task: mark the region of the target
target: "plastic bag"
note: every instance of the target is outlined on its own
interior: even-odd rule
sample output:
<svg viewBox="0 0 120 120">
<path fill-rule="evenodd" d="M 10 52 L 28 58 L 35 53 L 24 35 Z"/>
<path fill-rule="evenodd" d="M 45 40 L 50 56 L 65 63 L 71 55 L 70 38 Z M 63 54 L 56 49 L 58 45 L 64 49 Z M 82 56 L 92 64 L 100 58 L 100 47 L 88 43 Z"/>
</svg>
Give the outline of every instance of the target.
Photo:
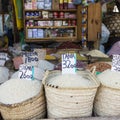
<svg viewBox="0 0 120 120">
<path fill-rule="evenodd" d="M 104 24 L 102 22 L 102 31 L 100 43 L 101 44 L 107 43 L 110 33 L 110 32 Z"/>
</svg>

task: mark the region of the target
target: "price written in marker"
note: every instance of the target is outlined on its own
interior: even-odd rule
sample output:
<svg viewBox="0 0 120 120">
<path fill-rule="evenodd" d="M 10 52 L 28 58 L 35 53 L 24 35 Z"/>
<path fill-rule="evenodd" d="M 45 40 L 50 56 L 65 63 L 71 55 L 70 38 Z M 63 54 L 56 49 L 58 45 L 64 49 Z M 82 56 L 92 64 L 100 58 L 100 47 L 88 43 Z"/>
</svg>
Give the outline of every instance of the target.
<svg viewBox="0 0 120 120">
<path fill-rule="evenodd" d="M 74 53 L 65 53 L 67 54 L 62 54 L 62 74 L 70 74 L 68 73 L 72 74 L 75 74 L 76 72 L 76 54 Z"/>
<path fill-rule="evenodd" d="M 111 70 L 113 71 L 117 71 L 115 72 L 119 71 L 120 73 L 120 55 L 113 55 L 112 63 L 112 67 Z"/>
<path fill-rule="evenodd" d="M 19 70 L 18 78 L 22 79 L 33 80 L 34 80 L 34 67 L 29 65 L 20 65 Z"/>
<path fill-rule="evenodd" d="M 38 63 L 38 54 L 35 52 L 26 52 L 22 53 L 23 58 L 23 62 L 26 64 L 30 64 L 37 65 Z"/>
</svg>

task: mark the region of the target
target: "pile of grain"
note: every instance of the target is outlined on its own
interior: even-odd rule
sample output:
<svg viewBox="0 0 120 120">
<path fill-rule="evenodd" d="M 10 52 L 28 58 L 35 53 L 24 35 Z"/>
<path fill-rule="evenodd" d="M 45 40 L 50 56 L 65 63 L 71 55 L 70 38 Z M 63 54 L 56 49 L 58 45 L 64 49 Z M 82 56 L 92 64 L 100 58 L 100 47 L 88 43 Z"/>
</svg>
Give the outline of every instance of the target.
<svg viewBox="0 0 120 120">
<path fill-rule="evenodd" d="M 28 80 L 12 79 L 11 79 L 7 81 L 0 86 L 0 102 L 6 104 L 10 104 L 19 103 L 24 101 L 35 96 L 40 92 L 41 86 L 41 82 L 36 80 L 32 81 Z"/>
<path fill-rule="evenodd" d="M 113 88 L 117 88 L 120 89 L 120 72 L 110 71 L 112 70 L 108 69 L 106 70 L 97 76 L 98 79 L 103 85 L 108 86 Z"/>
<path fill-rule="evenodd" d="M 62 75 L 54 76 L 54 77 L 50 79 L 48 84 L 53 86 L 56 87 L 54 86 L 61 88 L 77 88 L 80 87 L 78 88 L 83 87 L 91 87 L 92 86 L 93 87 L 95 85 L 92 81 L 87 78 L 82 77 L 81 75 L 75 74 L 60 74 Z"/>
<path fill-rule="evenodd" d="M 86 54 L 89 55 L 93 57 L 101 57 L 108 58 L 109 56 L 105 54 L 98 50 L 92 50 Z"/>
<path fill-rule="evenodd" d="M 90 70 L 90 68 L 91 70 L 93 66 L 96 66 L 96 71 L 101 72 L 102 72 L 108 69 L 111 69 L 111 65 L 107 63 L 103 62 L 98 62 L 94 63 L 88 64 L 86 68 Z"/>
</svg>

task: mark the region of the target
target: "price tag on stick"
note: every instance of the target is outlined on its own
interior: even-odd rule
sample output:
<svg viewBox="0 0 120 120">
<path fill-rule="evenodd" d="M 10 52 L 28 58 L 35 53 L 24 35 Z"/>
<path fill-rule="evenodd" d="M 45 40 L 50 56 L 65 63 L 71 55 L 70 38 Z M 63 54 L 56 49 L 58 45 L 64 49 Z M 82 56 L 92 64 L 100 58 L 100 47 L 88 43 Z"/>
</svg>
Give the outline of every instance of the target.
<svg viewBox="0 0 120 120">
<path fill-rule="evenodd" d="M 23 63 L 32 65 L 35 66 L 33 65 L 37 66 L 38 64 L 38 54 L 35 52 L 24 52 L 23 54 L 22 52 L 23 59 Z"/>
<path fill-rule="evenodd" d="M 74 53 L 65 53 L 67 54 L 62 54 L 62 74 L 75 74 L 76 72 L 76 54 Z"/>
<path fill-rule="evenodd" d="M 34 80 L 34 67 L 29 65 L 20 65 L 19 70 L 18 78 L 22 79 L 33 80 Z"/>
<path fill-rule="evenodd" d="M 120 73 L 120 55 L 113 55 L 112 64 L 112 66 L 111 70 L 114 71 L 118 72 L 119 71 Z"/>
</svg>

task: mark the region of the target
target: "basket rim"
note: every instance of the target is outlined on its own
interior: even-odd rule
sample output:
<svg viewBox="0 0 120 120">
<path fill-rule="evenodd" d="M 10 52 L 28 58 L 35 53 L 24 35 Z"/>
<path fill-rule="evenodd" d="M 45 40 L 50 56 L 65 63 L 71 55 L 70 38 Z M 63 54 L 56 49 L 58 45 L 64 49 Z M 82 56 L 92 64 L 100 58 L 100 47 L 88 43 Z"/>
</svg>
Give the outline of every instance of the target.
<svg viewBox="0 0 120 120">
<path fill-rule="evenodd" d="M 43 87 L 42 83 L 41 86 L 40 92 L 36 95 L 30 98 L 19 103 L 9 104 L 5 104 L 1 102 L 0 103 L 0 107 L 4 107 L 15 108 L 21 106 L 23 106 L 32 102 L 37 99 L 45 93 L 42 91 Z"/>
<path fill-rule="evenodd" d="M 101 85 L 102 87 L 111 89 L 116 90 L 120 90 L 120 88 L 117 88 L 105 85 L 106 84 L 101 83 Z"/>
<path fill-rule="evenodd" d="M 100 86 L 100 82 L 97 80 L 96 79 L 92 73 L 88 70 L 87 69 L 86 72 L 88 72 L 83 74 L 88 74 L 90 78 L 91 76 L 93 79 L 91 80 L 95 79 L 94 80 L 93 82 L 95 83 L 95 86 L 87 87 L 78 87 L 74 88 L 68 87 L 66 88 L 62 87 L 64 88 L 55 86 L 51 85 L 47 85 L 49 84 L 45 83 L 45 79 L 46 81 L 47 77 L 49 77 L 49 74 L 53 73 L 51 74 L 56 73 L 62 72 L 59 70 L 54 70 L 52 71 L 47 71 L 47 72 L 45 76 L 45 77 L 42 82 L 44 85 L 46 87 L 54 89 L 65 90 L 82 90 L 95 89 L 99 87 Z M 95 82 L 96 80 L 96 84 Z M 78 72 L 79 74 L 79 71 Z M 84 72 L 85 72 L 85 71 L 84 71 Z"/>
</svg>

